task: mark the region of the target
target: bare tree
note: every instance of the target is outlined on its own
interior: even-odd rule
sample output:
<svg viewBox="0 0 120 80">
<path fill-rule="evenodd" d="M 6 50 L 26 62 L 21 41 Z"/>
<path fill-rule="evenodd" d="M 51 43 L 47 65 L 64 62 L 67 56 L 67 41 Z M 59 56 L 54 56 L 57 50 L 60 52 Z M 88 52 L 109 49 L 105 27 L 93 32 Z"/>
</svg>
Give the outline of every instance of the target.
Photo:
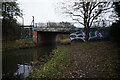
<svg viewBox="0 0 120 80">
<path fill-rule="evenodd" d="M 69 14 L 72 19 L 77 21 L 84 26 L 85 34 L 86 32 L 85 39 L 88 40 L 89 36 L 90 28 L 92 27 L 94 20 L 95 20 L 99 17 L 101 17 L 99 16 L 103 13 L 111 12 L 108 10 L 111 9 L 110 3 L 111 4 L 109 1 L 108 3 L 106 2 L 102 3 L 104 2 L 82 2 L 79 0 L 73 0 L 69 1 L 69 3 L 61 3 L 63 4 L 62 6 L 63 12 Z"/>
</svg>

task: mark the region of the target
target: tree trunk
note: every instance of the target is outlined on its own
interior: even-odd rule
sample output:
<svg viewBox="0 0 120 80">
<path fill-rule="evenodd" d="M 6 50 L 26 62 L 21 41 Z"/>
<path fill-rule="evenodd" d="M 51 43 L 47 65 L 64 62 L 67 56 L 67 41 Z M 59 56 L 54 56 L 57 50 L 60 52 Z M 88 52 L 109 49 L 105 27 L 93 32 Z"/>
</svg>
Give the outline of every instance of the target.
<svg viewBox="0 0 120 80">
<path fill-rule="evenodd" d="M 85 40 L 88 41 L 89 37 L 90 28 L 89 23 L 87 20 L 87 16 L 85 14 L 84 23 L 85 29 L 84 27 L 85 35 Z"/>
<path fill-rule="evenodd" d="M 85 40 L 88 41 L 89 37 L 90 28 L 89 27 L 85 27 Z"/>
</svg>

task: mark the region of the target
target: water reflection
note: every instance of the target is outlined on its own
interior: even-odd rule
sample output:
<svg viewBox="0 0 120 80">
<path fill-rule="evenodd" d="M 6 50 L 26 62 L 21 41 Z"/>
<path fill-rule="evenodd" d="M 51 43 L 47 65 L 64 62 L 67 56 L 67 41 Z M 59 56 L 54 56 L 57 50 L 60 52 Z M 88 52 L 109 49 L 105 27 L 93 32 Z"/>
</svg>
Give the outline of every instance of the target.
<svg viewBox="0 0 120 80">
<path fill-rule="evenodd" d="M 3 78 L 13 78 L 17 76 L 15 75 L 20 75 L 20 79 L 21 78 L 25 77 L 24 78 L 28 76 L 31 69 L 32 69 L 36 66 L 38 66 L 44 62 L 45 60 L 44 58 L 52 52 L 52 50 L 56 48 L 56 46 L 46 46 L 44 47 L 40 47 L 25 49 L 16 50 L 12 51 L 6 51 L 2 53 L 2 72 Z"/>
<path fill-rule="evenodd" d="M 14 73 L 14 77 L 15 76 L 21 75 L 21 78 L 25 78 L 29 75 L 31 70 L 32 70 L 32 66 L 20 64 L 18 64 L 18 70 Z"/>
</svg>

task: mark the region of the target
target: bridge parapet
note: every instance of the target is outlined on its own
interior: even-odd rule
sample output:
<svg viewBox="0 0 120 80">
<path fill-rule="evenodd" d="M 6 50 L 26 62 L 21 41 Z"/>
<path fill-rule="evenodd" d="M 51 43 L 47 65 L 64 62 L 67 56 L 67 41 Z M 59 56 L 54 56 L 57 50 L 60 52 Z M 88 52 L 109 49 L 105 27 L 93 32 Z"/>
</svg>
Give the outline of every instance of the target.
<svg viewBox="0 0 120 80">
<path fill-rule="evenodd" d="M 54 27 L 33 27 L 32 30 L 35 31 L 50 32 L 70 32 L 74 29 L 71 28 L 63 27 L 52 28 Z"/>
</svg>

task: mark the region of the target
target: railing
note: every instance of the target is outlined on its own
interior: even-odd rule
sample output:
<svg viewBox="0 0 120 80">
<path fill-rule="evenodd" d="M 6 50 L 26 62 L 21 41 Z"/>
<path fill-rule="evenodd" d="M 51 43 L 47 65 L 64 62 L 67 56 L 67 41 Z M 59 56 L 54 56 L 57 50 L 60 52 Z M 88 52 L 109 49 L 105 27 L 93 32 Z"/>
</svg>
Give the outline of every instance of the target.
<svg viewBox="0 0 120 80">
<path fill-rule="evenodd" d="M 38 31 L 42 31 L 46 32 L 44 31 L 51 32 L 70 32 L 74 29 L 71 28 L 63 27 L 55 27 L 57 28 L 49 27 L 33 27 L 32 30 Z"/>
</svg>

